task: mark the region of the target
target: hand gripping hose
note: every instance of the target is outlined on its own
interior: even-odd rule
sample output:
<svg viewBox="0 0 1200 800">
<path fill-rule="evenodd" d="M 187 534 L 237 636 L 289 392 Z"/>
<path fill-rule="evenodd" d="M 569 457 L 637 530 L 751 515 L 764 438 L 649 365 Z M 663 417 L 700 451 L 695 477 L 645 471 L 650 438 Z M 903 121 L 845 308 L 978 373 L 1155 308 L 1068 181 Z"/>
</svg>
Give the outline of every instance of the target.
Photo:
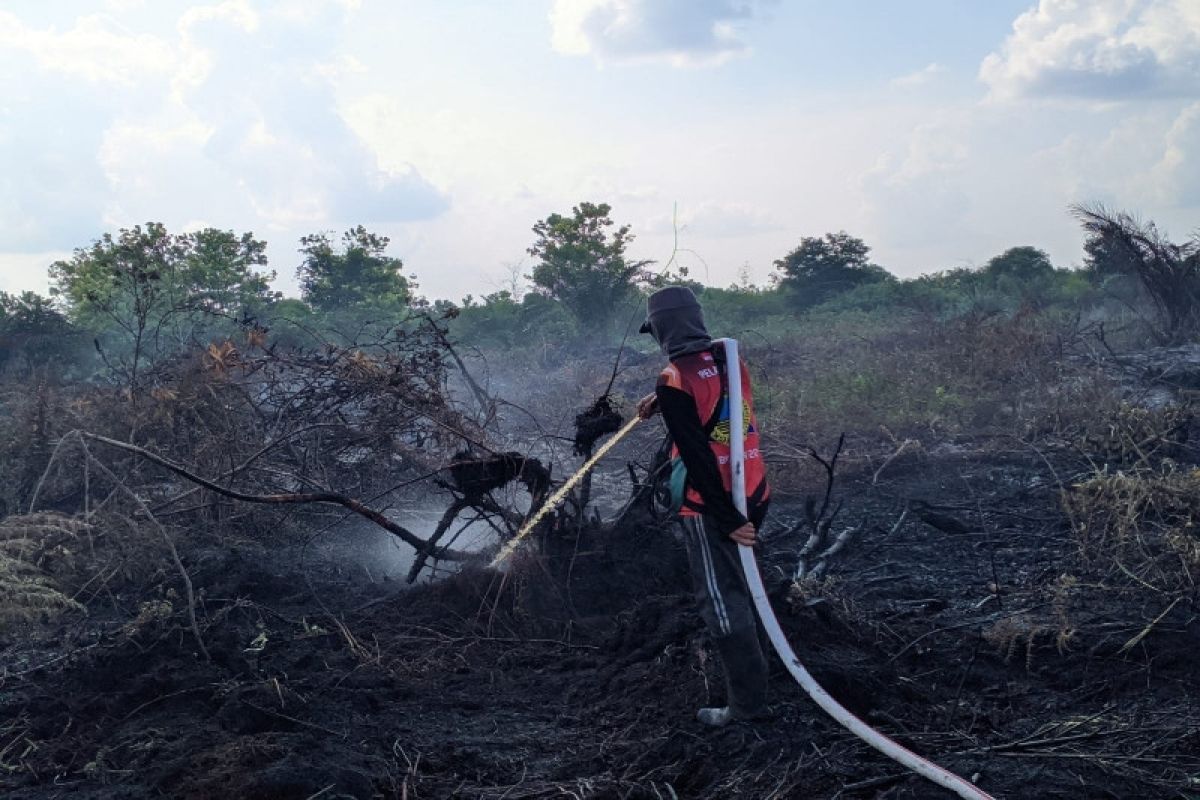
<svg viewBox="0 0 1200 800">
<path fill-rule="evenodd" d="M 877 750 L 920 775 L 968 800 L 995 800 L 991 796 L 968 781 L 916 754 L 868 725 L 840 704 L 816 682 L 794 653 L 774 614 L 761 579 L 753 548 L 741 544 L 739 551 L 742 565 L 757 612 L 776 651 L 792 675 L 813 701 L 843 726 Z M 737 340 L 724 338 L 729 390 L 732 485 L 734 504 L 743 515 L 747 514 L 744 462 L 745 458 L 743 398 Z"/>
</svg>

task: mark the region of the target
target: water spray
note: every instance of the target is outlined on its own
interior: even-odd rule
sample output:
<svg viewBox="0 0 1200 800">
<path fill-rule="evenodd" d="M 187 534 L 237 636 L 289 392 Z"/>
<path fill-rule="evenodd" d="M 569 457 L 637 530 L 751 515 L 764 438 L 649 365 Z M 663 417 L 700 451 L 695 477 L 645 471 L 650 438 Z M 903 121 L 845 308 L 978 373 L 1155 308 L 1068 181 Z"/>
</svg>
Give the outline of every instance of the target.
<svg viewBox="0 0 1200 800">
<path fill-rule="evenodd" d="M 566 496 L 609 451 L 641 421 L 640 417 L 635 415 L 607 441 L 556 491 L 552 494 L 540 508 L 502 548 L 490 563 L 490 568 L 496 568 L 504 562 L 542 519 L 559 505 Z"/>
<path fill-rule="evenodd" d="M 818 684 L 796 656 L 776 618 L 765 590 L 752 547 L 739 544 L 739 555 L 756 610 L 776 651 L 793 677 L 815 703 L 838 722 L 868 744 L 890 758 L 966 800 L 995 800 L 992 797 L 967 780 L 916 754 L 868 725 L 839 703 Z M 731 470 L 733 503 L 743 515 L 747 514 L 747 505 L 744 464 L 745 459 L 743 401 L 740 364 L 737 340 L 724 338 L 729 390 Z"/>
</svg>

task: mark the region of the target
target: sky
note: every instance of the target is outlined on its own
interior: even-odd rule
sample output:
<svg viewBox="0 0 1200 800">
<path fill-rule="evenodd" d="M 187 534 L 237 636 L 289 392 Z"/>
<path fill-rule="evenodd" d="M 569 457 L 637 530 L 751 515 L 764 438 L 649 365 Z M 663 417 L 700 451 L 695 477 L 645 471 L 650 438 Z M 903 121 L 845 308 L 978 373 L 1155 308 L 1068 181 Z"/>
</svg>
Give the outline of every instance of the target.
<svg viewBox="0 0 1200 800">
<path fill-rule="evenodd" d="M 178 232 L 213 226 L 267 239 L 277 288 L 295 295 L 299 237 L 361 224 L 385 236 L 427 297 L 454 299 L 496 291 L 528 272 L 533 223 L 584 201 L 610 203 L 613 219 L 634 232 L 631 256 L 685 265 L 693 278 L 715 285 L 768 282 L 774 263 L 806 237 L 844 230 L 867 241 L 875 261 L 902 277 L 982 263 L 1012 246 L 1039 246 L 1061 267 L 1080 264 L 1083 236 L 1067 210 L 1073 202 L 1100 202 L 1150 218 L 1178 240 L 1200 228 L 1200 2 L 1194 0 L 663 0 L 236 0 L 193 2 L 170 0 L 0 0 L 0 291 L 47 290 L 47 265 L 108 232 L 155 220 Z"/>
</svg>

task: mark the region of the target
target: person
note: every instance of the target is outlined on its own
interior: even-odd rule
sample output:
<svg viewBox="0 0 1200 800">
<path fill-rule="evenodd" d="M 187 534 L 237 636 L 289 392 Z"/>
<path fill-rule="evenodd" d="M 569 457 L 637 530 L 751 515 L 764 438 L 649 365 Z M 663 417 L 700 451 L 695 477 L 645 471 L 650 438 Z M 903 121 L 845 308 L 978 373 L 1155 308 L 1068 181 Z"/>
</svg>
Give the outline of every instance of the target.
<svg viewBox="0 0 1200 800">
<path fill-rule="evenodd" d="M 672 439 L 672 490 L 683 526 L 691 577 L 700 613 L 713 639 L 726 675 L 727 706 L 700 709 L 696 718 L 705 725 L 722 726 L 736 720 L 753 720 L 766 714 L 767 662 L 761 645 L 753 603 L 740 562 L 738 545 L 754 546 L 768 507 L 769 491 L 754 412 L 752 388 L 745 365 L 727 365 L 723 343 L 712 340 L 706 328 L 700 304 L 688 286 L 670 286 L 654 292 L 648 300 L 648 317 L 640 332 L 652 334 L 669 361 L 658 380 L 656 390 L 638 403 L 638 415 L 647 420 L 660 412 Z M 743 387 L 747 516 L 739 512 L 732 501 L 727 369 L 739 368 Z"/>
</svg>

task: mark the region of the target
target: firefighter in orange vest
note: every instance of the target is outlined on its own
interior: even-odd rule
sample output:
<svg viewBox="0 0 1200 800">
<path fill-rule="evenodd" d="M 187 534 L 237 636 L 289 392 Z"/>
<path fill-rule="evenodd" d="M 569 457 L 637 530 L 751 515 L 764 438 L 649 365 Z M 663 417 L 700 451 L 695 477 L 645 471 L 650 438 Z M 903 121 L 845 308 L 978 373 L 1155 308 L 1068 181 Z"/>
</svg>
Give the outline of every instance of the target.
<svg viewBox="0 0 1200 800">
<path fill-rule="evenodd" d="M 660 412 L 673 441 L 671 488 L 684 529 L 691 576 L 699 609 L 719 653 L 726 674 L 727 706 L 700 709 L 696 718 L 705 725 L 722 726 L 736 720 L 752 720 L 766 714 L 767 664 L 760 641 L 753 603 L 739 560 L 738 545 L 753 546 L 767 510 L 769 491 L 754 412 L 752 390 L 745 364 L 727 365 L 722 344 L 708 335 L 699 302 L 688 287 L 671 285 L 652 294 L 648 302 L 648 317 L 640 332 L 653 335 L 670 362 L 660 375 L 656 391 L 639 402 L 637 414 L 645 420 Z M 746 484 L 749 515 L 744 517 L 735 507 L 731 495 L 730 438 L 727 369 L 740 369 L 743 385 Z"/>
</svg>

